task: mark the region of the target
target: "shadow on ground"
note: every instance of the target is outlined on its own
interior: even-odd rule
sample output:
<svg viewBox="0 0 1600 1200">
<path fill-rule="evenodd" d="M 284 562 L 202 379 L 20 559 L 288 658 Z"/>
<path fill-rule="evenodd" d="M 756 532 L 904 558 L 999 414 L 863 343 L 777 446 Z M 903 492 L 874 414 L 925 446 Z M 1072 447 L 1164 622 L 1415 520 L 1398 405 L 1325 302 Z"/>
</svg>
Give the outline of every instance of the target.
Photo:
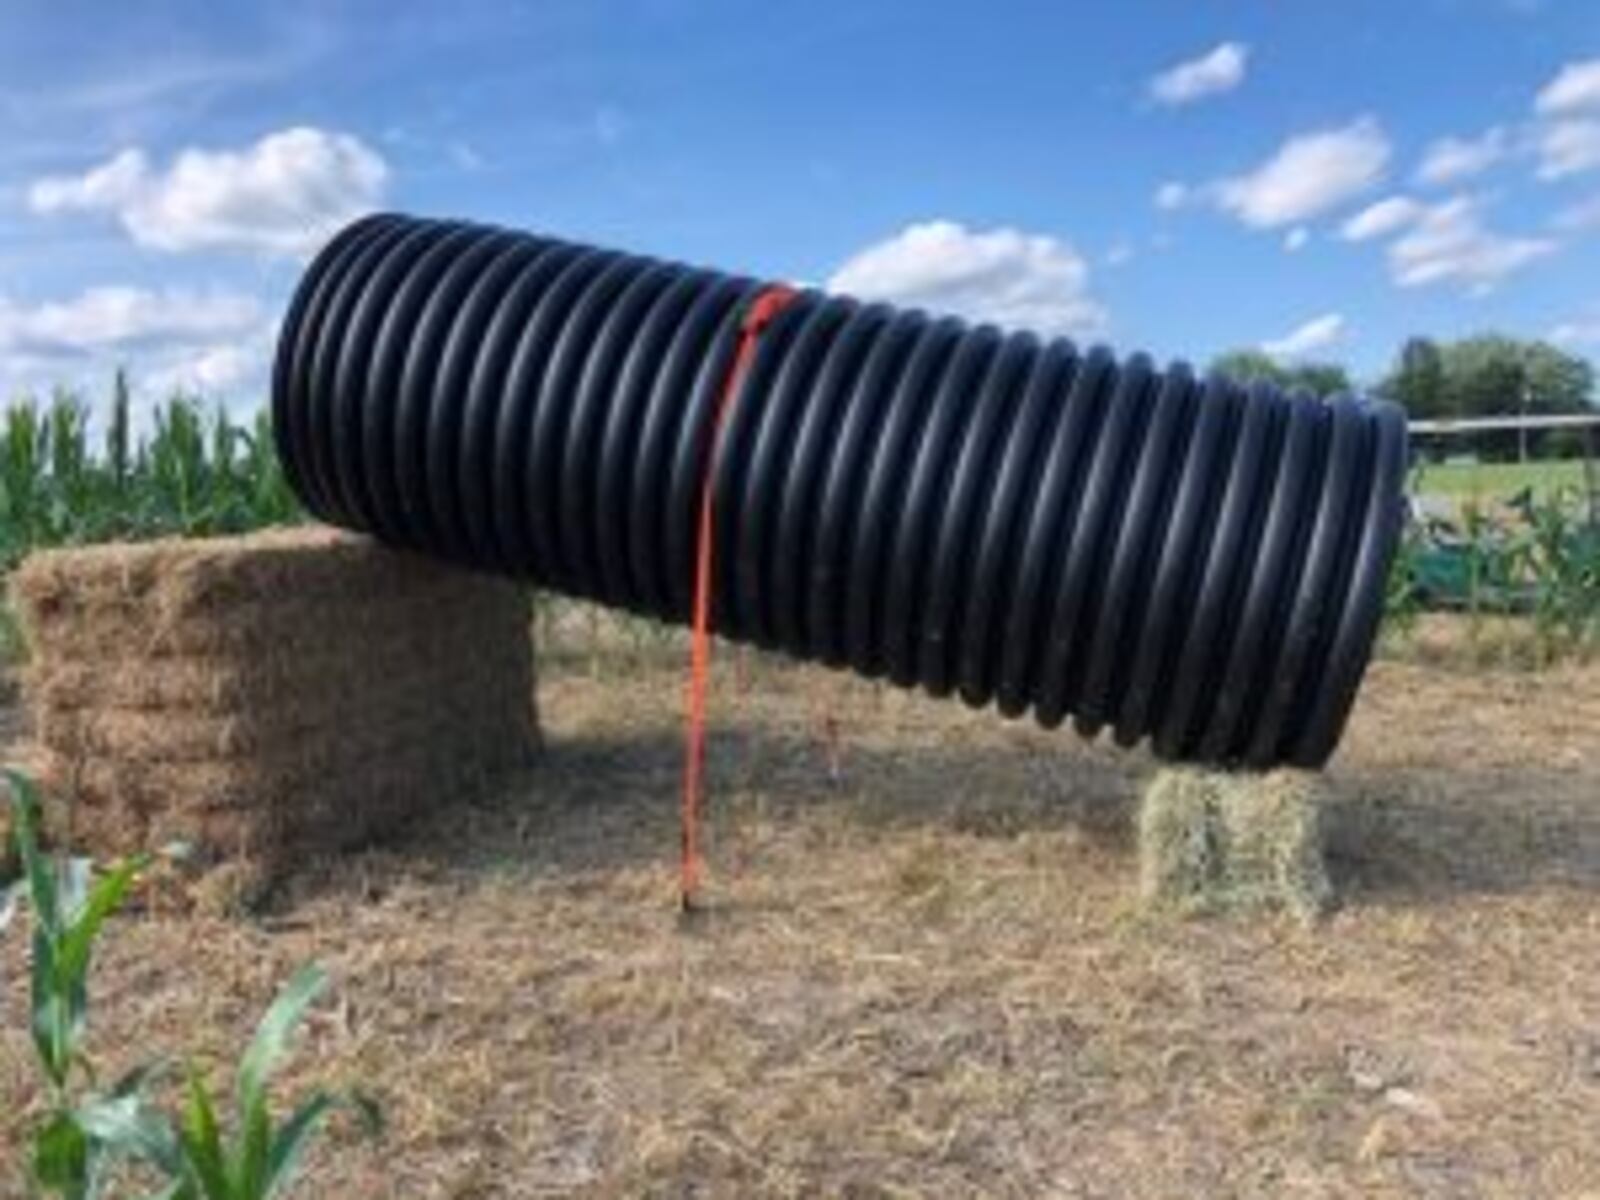
<svg viewBox="0 0 1600 1200">
<path fill-rule="evenodd" d="M 873 837 L 922 826 L 982 838 L 1013 838 L 1029 833 L 1072 829 L 1099 844 L 1131 853 L 1139 769 L 1096 755 L 1054 755 L 993 745 L 956 745 L 898 750 L 880 747 L 848 747 L 836 764 L 820 746 L 802 737 L 737 729 L 717 732 L 709 776 L 706 822 L 712 836 L 734 836 L 755 822 L 776 828 L 821 817 L 841 836 Z M 683 744 L 674 730 L 627 734 L 588 733 L 551 738 L 540 762 L 484 803 L 449 805 L 420 819 L 381 848 L 428 871 L 469 875 L 503 870 L 574 876 L 673 861 L 677 853 Z"/>
<path fill-rule="evenodd" d="M 1585 803 L 1574 771 L 1531 766 L 1518 769 L 1466 769 L 1450 774 L 1422 770 L 1340 771 L 1333 776 L 1330 856 L 1343 891 L 1356 903 L 1368 899 L 1380 903 L 1443 902 L 1460 895 L 1512 893 L 1554 886 L 1600 892 L 1600 803 Z"/>
<path fill-rule="evenodd" d="M 905 745 L 847 744 L 835 753 L 808 736 L 745 727 L 717 732 L 711 757 L 707 822 L 712 837 L 734 843 L 754 825 L 774 829 L 822 821 L 836 838 L 870 838 L 917 829 L 993 840 L 1064 831 L 1124 861 L 1130 890 L 1134 886 L 1138 795 L 1156 765 L 1147 757 L 1040 735 L 1006 736 L 999 722 L 995 736 Z M 1461 895 L 1513 893 L 1555 887 L 1600 891 L 1600 805 L 1582 804 L 1571 773 L 1539 767 L 1441 772 L 1337 767 L 1326 776 L 1330 866 L 1345 907 L 1436 904 Z M 449 806 L 421 820 L 383 849 L 426 873 L 464 877 L 505 872 L 579 881 L 585 875 L 652 864 L 668 874 L 678 849 L 682 742 L 675 728 L 576 732 L 552 737 L 541 762 L 488 803 Z"/>
<path fill-rule="evenodd" d="M 817 672 L 771 667 L 711 738 L 708 825 L 713 837 L 825 818 L 837 837 L 864 837 L 917 829 L 989 839 L 1067 831 L 1125 860 L 1129 886 L 1133 884 L 1138 796 L 1156 765 L 1145 753 L 1127 753 L 935 700 L 892 698 L 886 724 L 884 690 L 853 681 L 825 693 L 838 707 L 825 721 L 817 716 Z M 483 874 L 522 873 L 577 881 L 587 874 L 654 864 L 667 871 L 676 856 L 683 749 L 671 663 L 652 664 L 631 679 L 583 680 L 575 668 L 554 677 L 559 709 L 576 699 L 577 719 L 563 711 L 538 764 L 479 804 L 448 800 L 375 850 L 398 871 L 465 882 Z M 1600 807 L 1593 770 L 1545 763 L 1373 766 L 1357 737 L 1327 773 L 1330 866 L 1346 907 L 1435 904 L 1463 895 L 1510 894 L 1552 887 L 1600 892 Z M 371 886 L 370 874 L 333 861 L 289 884 L 293 895 Z M 11 681 L 0 671 L 0 755 L 25 734 L 25 721 Z"/>
</svg>

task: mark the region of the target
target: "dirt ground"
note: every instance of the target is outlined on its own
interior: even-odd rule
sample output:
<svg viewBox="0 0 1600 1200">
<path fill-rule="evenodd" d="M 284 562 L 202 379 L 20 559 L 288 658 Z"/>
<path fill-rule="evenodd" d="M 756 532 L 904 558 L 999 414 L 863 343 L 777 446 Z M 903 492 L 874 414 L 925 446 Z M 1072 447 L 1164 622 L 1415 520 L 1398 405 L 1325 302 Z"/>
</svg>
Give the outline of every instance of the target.
<svg viewBox="0 0 1600 1200">
<path fill-rule="evenodd" d="M 313 1152 L 305 1196 L 462 1197 L 567 1195 L 1600 1196 L 1600 665 L 1535 674 L 1390 659 L 1374 666 L 1330 780 L 1339 809 L 1341 909 L 1320 924 L 1242 916 L 1182 919 L 1139 912 L 1129 821 L 1149 760 L 855 680 L 722 652 L 713 702 L 710 911 L 686 927 L 675 910 L 681 660 L 659 650 L 547 656 L 540 696 L 550 745 L 543 765 L 491 807 L 450 804 L 389 846 L 309 869 L 256 920 L 131 916 L 118 920 L 94 971 L 92 1039 L 107 1073 L 142 1055 L 193 1053 L 225 1070 L 276 986 L 308 958 L 328 966 L 337 988 L 304 1035 L 280 1093 L 317 1081 L 363 1084 L 384 1102 L 390 1128 L 376 1147 L 341 1129 Z M 0 1156 L 15 1161 L 31 1105 L 21 938 L 0 939 Z"/>
</svg>

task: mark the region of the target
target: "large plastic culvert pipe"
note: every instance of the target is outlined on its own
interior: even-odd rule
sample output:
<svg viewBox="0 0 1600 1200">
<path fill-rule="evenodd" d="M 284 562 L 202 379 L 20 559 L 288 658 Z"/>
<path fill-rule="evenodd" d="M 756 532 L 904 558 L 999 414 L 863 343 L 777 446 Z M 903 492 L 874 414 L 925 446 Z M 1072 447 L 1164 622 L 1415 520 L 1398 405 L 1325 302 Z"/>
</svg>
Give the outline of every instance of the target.
<svg viewBox="0 0 1600 1200">
<path fill-rule="evenodd" d="M 1160 757 L 1225 765 L 1321 765 L 1335 748 L 1372 647 L 1400 525 L 1407 430 L 1397 407 L 1343 396 L 1323 401 L 1111 353 L 804 290 L 764 330 L 715 438 L 712 415 L 759 281 L 489 227 L 379 214 L 344 229 L 308 268 L 282 329 L 274 377 L 274 424 L 289 482 L 313 514 L 393 544 L 674 622 L 689 617 L 699 494 L 709 477 L 715 516 L 714 626 L 720 634 L 810 659 L 1057 725 L 1069 715 L 1085 736 L 1109 727 L 1124 746 L 1148 738 Z"/>
</svg>

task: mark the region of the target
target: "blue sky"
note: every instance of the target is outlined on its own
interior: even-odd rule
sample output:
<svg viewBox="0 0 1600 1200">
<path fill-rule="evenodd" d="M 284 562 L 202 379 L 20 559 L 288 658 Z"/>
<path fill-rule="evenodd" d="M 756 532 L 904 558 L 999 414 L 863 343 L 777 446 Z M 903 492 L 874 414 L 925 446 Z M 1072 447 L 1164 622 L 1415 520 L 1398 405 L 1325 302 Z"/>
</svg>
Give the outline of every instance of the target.
<svg viewBox="0 0 1600 1200">
<path fill-rule="evenodd" d="M 250 405 L 258 401 L 277 314 L 308 254 L 338 223 L 375 206 L 477 217 L 562 235 L 960 311 L 1198 361 L 1238 345 L 1341 360 L 1373 377 L 1408 333 L 1450 337 L 1494 327 L 1600 356 L 1600 6 L 1586 0 L 1134 0 L 1113 4 L 602 2 L 177 4 L 15 0 L 0 14 L 0 390 L 101 380 L 118 361 L 132 365 L 147 392 L 186 383 Z"/>
</svg>

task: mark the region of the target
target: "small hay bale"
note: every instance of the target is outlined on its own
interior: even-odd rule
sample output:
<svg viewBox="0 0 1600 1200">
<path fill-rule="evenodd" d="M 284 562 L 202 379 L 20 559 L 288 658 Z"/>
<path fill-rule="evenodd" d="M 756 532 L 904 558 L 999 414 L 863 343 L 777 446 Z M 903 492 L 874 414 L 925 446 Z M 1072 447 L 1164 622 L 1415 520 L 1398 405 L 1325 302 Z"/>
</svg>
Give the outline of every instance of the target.
<svg viewBox="0 0 1600 1200">
<path fill-rule="evenodd" d="M 106 857 L 183 843 L 202 863 L 247 862 L 251 878 L 271 876 L 308 855 L 350 847 L 381 837 L 427 806 L 483 793 L 497 777 L 526 764 L 538 744 L 527 595 L 514 584 L 454 570 L 331 529 L 311 528 L 204 541 L 175 540 L 42 553 L 29 558 L 12 578 L 12 595 L 32 652 L 25 677 L 41 779 L 52 796 L 56 830 L 81 849 Z"/>
<path fill-rule="evenodd" d="M 1325 807 L 1321 778 L 1309 772 L 1281 770 L 1263 774 L 1233 774 L 1188 768 L 1161 770 L 1148 786 L 1141 808 L 1139 829 L 1141 894 L 1149 904 L 1191 912 L 1281 907 L 1307 919 L 1324 913 L 1334 900 L 1325 865 Z"/>
</svg>

